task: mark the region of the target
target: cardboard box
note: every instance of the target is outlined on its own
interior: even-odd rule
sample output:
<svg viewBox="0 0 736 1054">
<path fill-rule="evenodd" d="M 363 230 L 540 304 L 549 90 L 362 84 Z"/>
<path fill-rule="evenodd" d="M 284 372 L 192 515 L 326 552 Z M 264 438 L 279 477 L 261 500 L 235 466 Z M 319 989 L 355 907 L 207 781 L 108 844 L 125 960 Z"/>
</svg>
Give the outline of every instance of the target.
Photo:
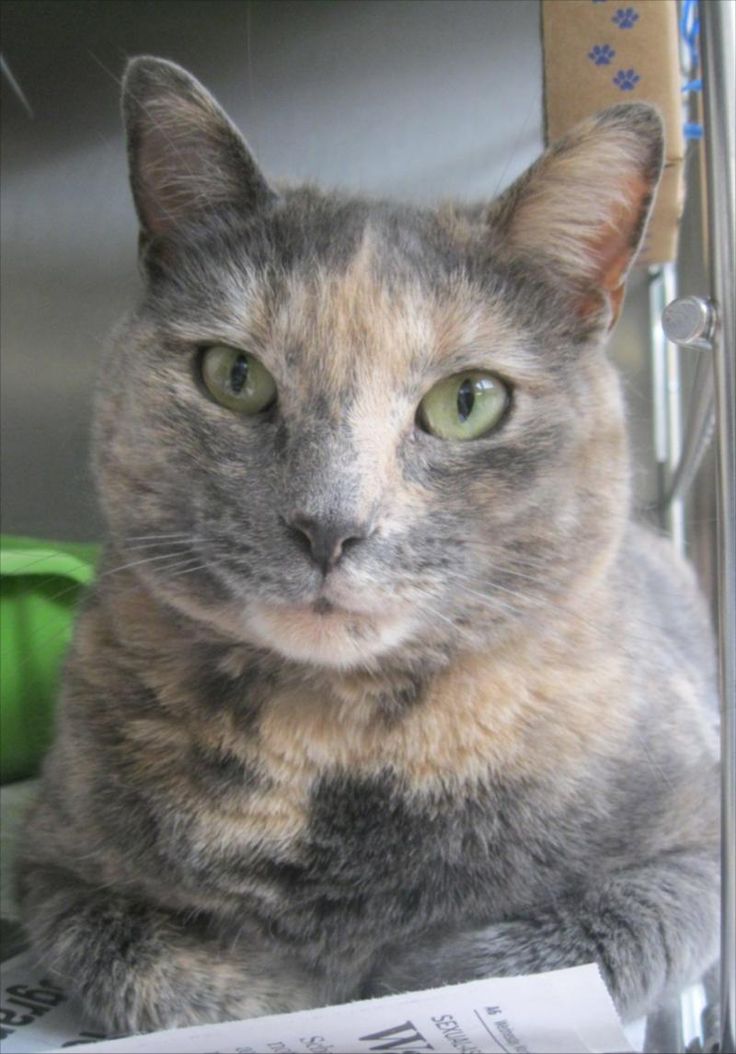
<svg viewBox="0 0 736 1054">
<path fill-rule="evenodd" d="M 546 138 L 549 143 L 563 135 L 572 125 L 600 110 L 624 101 L 644 101 L 656 105 L 663 115 L 666 133 L 665 169 L 646 238 L 638 263 L 659 264 L 676 259 L 678 229 L 684 203 L 684 161 L 685 143 L 683 130 L 682 83 L 679 61 L 678 15 L 676 0 L 635 0 L 631 3 L 614 0 L 542 0 L 542 34 L 544 69 Z"/>
</svg>

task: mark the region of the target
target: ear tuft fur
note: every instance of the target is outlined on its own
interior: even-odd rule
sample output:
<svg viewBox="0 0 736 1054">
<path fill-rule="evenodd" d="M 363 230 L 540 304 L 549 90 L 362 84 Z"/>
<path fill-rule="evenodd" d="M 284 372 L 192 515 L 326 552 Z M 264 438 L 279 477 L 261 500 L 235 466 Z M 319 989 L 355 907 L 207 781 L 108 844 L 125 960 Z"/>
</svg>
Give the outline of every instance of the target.
<svg viewBox="0 0 736 1054">
<path fill-rule="evenodd" d="M 129 61 L 123 80 L 123 115 L 127 133 L 131 186 L 144 235 L 163 235 L 224 206 L 248 212 L 260 208 L 275 198 L 253 159 L 243 138 L 214 99 L 191 75 L 175 64 L 159 58 L 142 56 Z"/>
<path fill-rule="evenodd" d="M 572 289 L 580 293 L 578 308 L 582 316 L 600 309 L 602 296 L 609 305 L 614 319 L 620 308 L 626 277 L 640 245 L 661 170 L 663 154 L 663 126 L 657 110 L 644 103 L 615 105 L 575 127 L 566 137 L 551 146 L 540 159 L 507 190 L 491 210 L 490 221 L 502 240 L 502 252 L 514 258 L 538 259 Z"/>
</svg>

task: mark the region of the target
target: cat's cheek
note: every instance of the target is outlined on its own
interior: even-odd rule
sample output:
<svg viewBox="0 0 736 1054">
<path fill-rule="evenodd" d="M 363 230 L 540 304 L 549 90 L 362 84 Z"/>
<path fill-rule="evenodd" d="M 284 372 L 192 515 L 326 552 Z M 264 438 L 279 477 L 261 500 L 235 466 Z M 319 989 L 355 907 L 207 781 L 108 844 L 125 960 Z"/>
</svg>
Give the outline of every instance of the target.
<svg viewBox="0 0 736 1054">
<path fill-rule="evenodd" d="M 340 668 L 351 668 L 362 664 L 401 646 L 415 631 L 415 621 L 409 614 L 369 615 L 338 613 L 325 616 L 308 610 L 256 603 L 245 616 L 245 629 L 255 644 L 269 648 L 292 660 Z"/>
</svg>

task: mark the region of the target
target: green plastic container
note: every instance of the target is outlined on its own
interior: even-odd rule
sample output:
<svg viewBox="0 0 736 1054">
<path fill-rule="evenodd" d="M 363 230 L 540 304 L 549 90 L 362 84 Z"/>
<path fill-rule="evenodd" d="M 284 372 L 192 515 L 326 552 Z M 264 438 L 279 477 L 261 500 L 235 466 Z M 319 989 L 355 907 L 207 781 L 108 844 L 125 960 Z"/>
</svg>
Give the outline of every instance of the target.
<svg viewBox="0 0 736 1054">
<path fill-rule="evenodd" d="M 34 776 L 53 735 L 53 713 L 61 664 L 71 635 L 75 611 L 81 591 L 92 580 L 100 546 L 91 544 L 60 543 L 3 535 L 0 541 L 0 783 Z"/>
</svg>

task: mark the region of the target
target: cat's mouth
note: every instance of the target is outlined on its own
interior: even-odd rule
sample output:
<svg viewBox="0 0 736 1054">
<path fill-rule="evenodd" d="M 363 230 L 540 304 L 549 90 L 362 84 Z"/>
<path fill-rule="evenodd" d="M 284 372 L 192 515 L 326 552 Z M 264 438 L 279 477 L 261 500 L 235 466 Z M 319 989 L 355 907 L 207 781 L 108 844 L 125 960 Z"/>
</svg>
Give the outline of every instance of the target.
<svg viewBox="0 0 736 1054">
<path fill-rule="evenodd" d="M 250 607 L 245 618 L 247 630 L 257 644 L 271 648 L 288 658 L 300 661 L 345 668 L 363 665 L 399 645 L 411 634 L 414 621 L 407 610 L 385 611 L 348 609 L 322 595 L 313 600 L 302 604 L 267 602 L 257 602 Z"/>
</svg>

